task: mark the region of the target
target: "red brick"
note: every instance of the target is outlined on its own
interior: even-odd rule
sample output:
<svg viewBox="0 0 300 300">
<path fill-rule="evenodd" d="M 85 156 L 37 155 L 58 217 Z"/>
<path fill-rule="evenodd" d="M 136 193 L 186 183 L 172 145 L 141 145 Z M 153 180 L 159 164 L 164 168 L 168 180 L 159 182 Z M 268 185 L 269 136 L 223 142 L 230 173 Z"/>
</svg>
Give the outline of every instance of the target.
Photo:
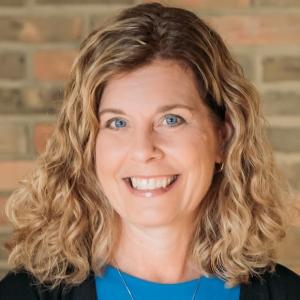
<svg viewBox="0 0 300 300">
<path fill-rule="evenodd" d="M 205 20 L 216 29 L 228 44 L 233 45 L 269 45 L 300 44 L 300 13 L 279 14 L 275 14 L 240 15 L 231 15 L 204 17 Z"/>
<path fill-rule="evenodd" d="M 54 126 L 53 124 L 40 123 L 36 125 L 34 129 L 34 143 L 36 152 L 39 154 L 43 152 L 45 148 L 47 141 L 53 132 Z"/>
<path fill-rule="evenodd" d="M 82 20 L 80 17 L 54 16 L 44 16 L 46 17 L 34 16 L 23 17 L 17 16 L 4 16 L 0 18 L 0 41 L 10 41 L 33 42 L 33 43 L 40 42 L 58 42 L 79 41 L 82 30 Z"/>
<path fill-rule="evenodd" d="M 46 80 L 53 81 L 63 81 L 67 79 L 73 62 L 76 56 L 77 52 L 74 50 L 43 50 L 36 53 L 33 58 L 34 70 L 34 75 L 36 79 L 42 81 Z"/>
<path fill-rule="evenodd" d="M 159 1 L 155 1 L 167 5 L 185 8 L 188 9 L 193 9 L 198 8 L 203 9 L 218 8 L 244 8 L 250 6 L 251 2 L 251 0 L 221 0 L 223 1 L 217 0 L 184 0 L 186 1 L 178 0 L 163 0 Z M 149 0 L 148 0 L 144 0 L 144 2 L 154 2 Z"/>
<path fill-rule="evenodd" d="M 9 191 L 15 189 L 18 185 L 19 180 L 20 180 L 27 174 L 31 171 L 33 170 L 35 164 L 34 161 L 27 161 L 22 160 L 18 161 L 0 161 L 0 190 Z"/>
</svg>

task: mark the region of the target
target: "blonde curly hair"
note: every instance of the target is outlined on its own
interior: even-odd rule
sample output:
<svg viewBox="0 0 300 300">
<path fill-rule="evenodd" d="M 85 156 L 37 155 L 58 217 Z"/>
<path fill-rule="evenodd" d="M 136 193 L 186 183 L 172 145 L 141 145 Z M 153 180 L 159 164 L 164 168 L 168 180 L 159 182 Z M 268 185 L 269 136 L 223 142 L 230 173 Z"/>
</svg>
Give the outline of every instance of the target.
<svg viewBox="0 0 300 300">
<path fill-rule="evenodd" d="M 64 100 L 54 132 L 47 144 L 45 151 L 38 159 L 36 169 L 11 196 L 6 207 L 6 213 L 14 228 L 13 236 L 7 244 L 10 265 L 14 270 L 25 269 L 33 274 L 40 282 L 47 283 L 54 287 L 62 283 L 77 284 L 83 281 L 91 271 L 101 275 L 104 266 L 111 261 L 118 232 L 115 225 L 116 214 L 103 193 L 95 171 L 95 142 L 99 127 L 98 111 L 101 95 L 107 82 L 115 75 L 132 71 L 157 59 L 171 59 L 189 68 L 193 72 L 200 95 L 219 122 L 229 121 L 232 125 L 233 133 L 224 150 L 225 155 L 224 170 L 215 174 L 209 192 L 200 205 L 196 231 L 191 242 L 190 253 L 196 265 L 208 274 L 219 276 L 232 285 L 248 281 L 251 275 L 257 275 L 268 269 L 273 269 L 275 262 L 275 250 L 277 243 L 285 234 L 282 199 L 285 190 L 273 159 L 272 150 L 265 135 L 265 121 L 261 113 L 258 94 L 252 84 L 247 81 L 240 66 L 232 57 L 220 36 L 192 12 L 179 8 L 169 7 L 156 3 L 148 3 L 129 8 L 116 15 L 100 28 L 92 32 L 82 43 L 78 56 L 73 65 Z"/>
</svg>

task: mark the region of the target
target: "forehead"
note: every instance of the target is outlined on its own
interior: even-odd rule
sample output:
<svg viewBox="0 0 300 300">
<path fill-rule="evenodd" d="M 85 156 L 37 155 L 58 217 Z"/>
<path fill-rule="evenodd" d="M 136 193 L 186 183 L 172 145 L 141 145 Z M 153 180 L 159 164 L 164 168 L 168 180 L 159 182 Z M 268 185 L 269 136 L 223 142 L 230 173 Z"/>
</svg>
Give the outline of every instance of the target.
<svg viewBox="0 0 300 300">
<path fill-rule="evenodd" d="M 178 103 L 195 105 L 200 102 L 200 97 L 196 85 L 193 74 L 188 68 L 184 68 L 182 65 L 175 61 L 167 60 L 158 60 L 130 72 L 117 75 L 109 80 L 103 92 L 101 99 L 100 107 L 104 108 L 112 106 L 121 106 L 125 107 L 130 104 L 137 105 L 142 103 L 147 106 L 146 104 L 153 105 Z"/>
</svg>

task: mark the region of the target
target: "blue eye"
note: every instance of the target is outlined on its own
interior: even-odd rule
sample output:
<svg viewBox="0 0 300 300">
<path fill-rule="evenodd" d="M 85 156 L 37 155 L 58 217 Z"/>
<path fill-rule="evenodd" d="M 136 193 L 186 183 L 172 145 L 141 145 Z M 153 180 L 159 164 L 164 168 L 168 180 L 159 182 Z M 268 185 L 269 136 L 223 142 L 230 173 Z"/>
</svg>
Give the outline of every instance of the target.
<svg viewBox="0 0 300 300">
<path fill-rule="evenodd" d="M 181 117 L 177 115 L 171 114 L 165 116 L 165 119 L 167 123 L 170 127 L 174 127 L 180 125 L 182 123 L 184 123 L 184 119 Z"/>
<path fill-rule="evenodd" d="M 113 119 L 108 120 L 105 125 L 105 127 L 113 129 L 119 129 L 125 127 L 127 123 L 124 119 L 117 118 L 113 118 Z M 110 126 L 114 123 L 115 124 L 114 126 Z"/>
<path fill-rule="evenodd" d="M 127 121 L 123 119 L 119 118 L 112 118 L 105 123 L 105 128 L 109 128 L 115 130 L 121 129 L 127 126 Z M 185 122 L 185 120 L 181 117 L 177 115 L 173 114 L 169 114 L 164 116 L 164 122 L 166 122 L 168 127 L 175 127 Z"/>
</svg>

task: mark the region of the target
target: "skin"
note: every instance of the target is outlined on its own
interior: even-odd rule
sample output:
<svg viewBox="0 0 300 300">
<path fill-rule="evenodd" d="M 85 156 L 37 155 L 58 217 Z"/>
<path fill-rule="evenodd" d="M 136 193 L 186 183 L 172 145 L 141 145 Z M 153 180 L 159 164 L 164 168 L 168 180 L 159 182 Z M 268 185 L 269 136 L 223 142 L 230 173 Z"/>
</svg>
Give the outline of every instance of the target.
<svg viewBox="0 0 300 300">
<path fill-rule="evenodd" d="M 120 236 L 114 259 L 123 271 L 146 280 L 164 283 L 180 282 L 194 279 L 200 276 L 201 271 L 194 268 L 188 256 L 188 246 L 195 227 L 194 222 L 198 205 L 205 196 L 211 184 L 216 164 L 222 162 L 221 146 L 226 136 L 225 127 L 218 128 L 214 122 L 210 112 L 200 98 L 191 72 L 182 68 L 176 62 L 167 60 L 157 60 L 148 65 L 110 80 L 104 90 L 99 108 L 100 120 L 100 128 L 96 142 L 96 172 L 104 193 L 119 216 Z M 142 197 L 134 195 L 130 192 L 123 179 L 130 176 L 138 177 L 145 176 L 153 177 L 180 174 L 178 181 L 174 187 L 166 193 L 155 197 Z M 175 104 L 186 105 L 192 109 L 180 108 L 157 112 L 162 106 Z M 124 114 L 103 111 L 111 108 L 122 110 Z M 114 121 L 109 121 L 113 118 L 118 118 Z"/>
</svg>

